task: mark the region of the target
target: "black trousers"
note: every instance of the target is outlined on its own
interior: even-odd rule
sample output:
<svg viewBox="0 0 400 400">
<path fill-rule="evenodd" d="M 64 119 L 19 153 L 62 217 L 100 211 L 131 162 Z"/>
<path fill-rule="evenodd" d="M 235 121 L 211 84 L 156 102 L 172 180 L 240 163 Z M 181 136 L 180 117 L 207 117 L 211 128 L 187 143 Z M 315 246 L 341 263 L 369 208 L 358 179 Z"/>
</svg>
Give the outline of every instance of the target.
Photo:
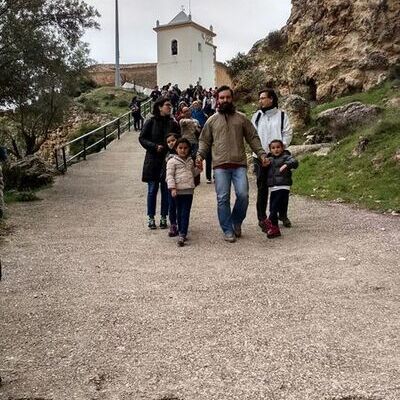
<svg viewBox="0 0 400 400">
<path fill-rule="evenodd" d="M 143 124 L 144 118 L 139 114 L 140 115 L 135 114 L 134 116 L 133 114 L 134 125 L 134 129 L 137 131 L 141 130 L 143 126 Z"/>
<path fill-rule="evenodd" d="M 267 168 L 263 167 L 261 163 L 257 158 L 253 158 L 254 162 L 254 169 L 256 177 L 257 187 L 257 203 L 256 201 L 257 216 L 259 221 L 263 221 L 267 218 L 266 209 L 267 211 L 268 197 L 267 174 Z"/>
<path fill-rule="evenodd" d="M 205 161 L 206 166 L 205 170 L 206 174 L 206 178 L 207 180 L 211 180 L 212 178 L 212 159 L 211 150 L 210 150 L 207 155 Z"/>
<path fill-rule="evenodd" d="M 270 197 L 270 210 L 269 219 L 273 225 L 278 225 L 278 215 L 282 219 L 287 217 L 288 206 L 289 196 L 290 191 L 286 189 L 272 191 Z"/>
</svg>

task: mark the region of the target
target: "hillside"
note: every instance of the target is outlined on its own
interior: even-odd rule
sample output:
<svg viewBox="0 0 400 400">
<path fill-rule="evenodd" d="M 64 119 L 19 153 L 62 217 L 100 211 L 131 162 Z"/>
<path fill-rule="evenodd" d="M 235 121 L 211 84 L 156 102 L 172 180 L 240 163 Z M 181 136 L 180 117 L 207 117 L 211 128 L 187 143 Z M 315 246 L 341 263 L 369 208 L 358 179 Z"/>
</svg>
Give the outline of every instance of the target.
<svg viewBox="0 0 400 400">
<path fill-rule="evenodd" d="M 379 211 L 394 212 L 400 213 L 400 143 L 399 82 L 387 82 L 364 93 L 343 97 L 333 102 L 322 104 L 312 110 L 310 126 L 315 125 L 318 114 L 325 110 L 359 101 L 365 104 L 380 106 L 382 112 L 377 119 L 349 130 L 347 135 L 334 144 L 332 151 L 327 156 L 307 155 L 301 159 L 300 167 L 295 173 L 293 191 L 298 194 L 311 196 L 316 198 L 341 202 L 348 202 Z"/>
<path fill-rule="evenodd" d="M 235 80 L 239 91 L 248 91 L 252 88 L 268 84 L 279 88 L 282 95 L 294 93 L 299 94 L 306 98 L 319 101 L 366 90 L 381 82 L 388 77 L 392 68 L 400 63 L 400 2 L 396 0 L 292 0 L 292 11 L 285 27 L 280 31 L 270 33 L 266 38 L 256 43 L 243 61 L 243 69 L 236 71 Z"/>
</svg>

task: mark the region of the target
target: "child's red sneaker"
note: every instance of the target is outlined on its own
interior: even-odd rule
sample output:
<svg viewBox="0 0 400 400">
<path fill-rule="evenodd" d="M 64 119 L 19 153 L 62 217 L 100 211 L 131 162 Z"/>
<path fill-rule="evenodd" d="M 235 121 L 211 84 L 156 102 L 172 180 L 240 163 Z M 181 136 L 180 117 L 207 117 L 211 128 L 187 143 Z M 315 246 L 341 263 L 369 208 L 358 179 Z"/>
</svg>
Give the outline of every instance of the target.
<svg viewBox="0 0 400 400">
<path fill-rule="evenodd" d="M 271 223 L 267 231 L 267 237 L 271 239 L 272 238 L 278 237 L 281 236 L 280 230 L 278 225 L 273 225 Z"/>
</svg>

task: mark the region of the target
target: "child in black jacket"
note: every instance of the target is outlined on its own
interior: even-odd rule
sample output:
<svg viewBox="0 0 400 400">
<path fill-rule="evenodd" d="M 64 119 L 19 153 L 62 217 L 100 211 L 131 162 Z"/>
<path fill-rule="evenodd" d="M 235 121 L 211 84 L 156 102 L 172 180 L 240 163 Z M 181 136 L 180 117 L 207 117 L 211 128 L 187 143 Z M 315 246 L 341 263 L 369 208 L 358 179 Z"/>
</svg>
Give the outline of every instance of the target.
<svg viewBox="0 0 400 400">
<path fill-rule="evenodd" d="M 291 170 L 297 168 L 298 162 L 291 154 L 290 152 L 284 149 L 283 141 L 279 140 L 273 140 L 269 145 L 270 152 L 268 156 L 270 163 L 268 167 L 267 177 L 267 181 L 270 193 L 270 198 L 269 217 L 267 221 L 267 238 L 273 238 L 281 235 L 278 223 L 278 218 L 281 219 L 286 227 L 292 226 L 287 216 L 290 187 L 292 184 L 292 175 Z"/>
</svg>

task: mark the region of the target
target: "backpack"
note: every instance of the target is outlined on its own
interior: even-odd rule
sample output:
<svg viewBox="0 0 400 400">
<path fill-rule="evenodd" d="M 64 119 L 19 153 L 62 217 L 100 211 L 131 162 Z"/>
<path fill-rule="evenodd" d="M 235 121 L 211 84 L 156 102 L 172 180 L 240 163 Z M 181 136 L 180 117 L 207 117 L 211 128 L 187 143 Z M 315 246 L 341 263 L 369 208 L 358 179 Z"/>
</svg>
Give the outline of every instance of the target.
<svg viewBox="0 0 400 400">
<path fill-rule="evenodd" d="M 281 111 L 281 134 L 283 133 L 284 123 L 285 114 L 284 111 Z M 256 128 L 258 128 L 258 124 L 260 119 L 262 115 L 262 112 L 259 112 L 256 118 L 255 122 Z"/>
</svg>

